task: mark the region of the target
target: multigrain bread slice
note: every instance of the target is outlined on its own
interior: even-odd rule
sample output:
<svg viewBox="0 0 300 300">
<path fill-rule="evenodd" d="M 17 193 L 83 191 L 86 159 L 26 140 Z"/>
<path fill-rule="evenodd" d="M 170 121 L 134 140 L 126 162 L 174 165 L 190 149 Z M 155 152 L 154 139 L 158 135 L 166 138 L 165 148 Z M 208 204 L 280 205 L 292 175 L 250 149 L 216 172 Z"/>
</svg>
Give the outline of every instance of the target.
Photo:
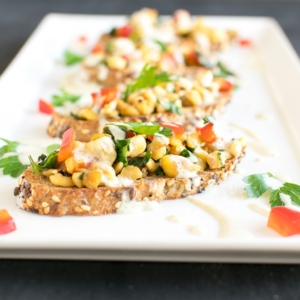
<svg viewBox="0 0 300 300">
<path fill-rule="evenodd" d="M 125 116 L 120 119 L 105 119 L 105 121 L 113 122 L 117 121 L 128 122 L 153 122 L 151 121 L 160 122 L 178 122 L 184 124 L 184 125 L 188 131 L 190 126 L 193 126 L 204 117 L 210 115 L 214 115 L 220 113 L 230 101 L 231 97 L 231 92 L 221 94 L 214 103 L 208 105 L 204 105 L 196 107 L 186 107 L 182 108 L 182 114 L 180 115 L 171 112 L 157 113 L 149 115 L 144 115 L 128 117 Z M 101 121 L 97 120 L 88 121 L 82 120 L 76 120 L 71 116 L 66 116 L 55 112 L 53 113 L 51 121 L 47 129 L 47 133 L 52 137 L 61 137 L 66 130 L 73 127 L 75 130 L 77 141 L 88 142 L 94 134 L 98 133 L 101 127 Z"/>
<path fill-rule="evenodd" d="M 223 168 L 199 172 L 197 177 L 191 178 L 172 178 L 151 176 L 140 179 L 130 186 L 122 187 L 99 187 L 95 189 L 89 188 L 64 188 L 52 185 L 48 178 L 40 173 L 34 174 L 31 167 L 27 168 L 19 180 L 18 186 L 14 189 L 14 195 L 18 197 L 18 206 L 27 211 L 44 215 L 59 216 L 70 215 L 83 216 L 102 215 L 116 213 L 118 208 L 126 201 L 145 201 L 147 200 L 159 202 L 163 200 L 170 200 L 189 196 L 194 194 L 203 192 L 208 187 L 218 184 L 226 179 L 232 172 L 245 154 L 245 147 L 239 156 L 227 160 Z"/>
</svg>

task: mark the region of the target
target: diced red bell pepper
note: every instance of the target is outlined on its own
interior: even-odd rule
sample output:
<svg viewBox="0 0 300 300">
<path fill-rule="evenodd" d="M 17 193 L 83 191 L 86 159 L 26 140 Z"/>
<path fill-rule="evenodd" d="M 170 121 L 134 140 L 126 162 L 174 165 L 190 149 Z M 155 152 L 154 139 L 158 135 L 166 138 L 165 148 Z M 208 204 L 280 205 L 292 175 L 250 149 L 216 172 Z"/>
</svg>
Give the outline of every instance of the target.
<svg viewBox="0 0 300 300">
<path fill-rule="evenodd" d="M 49 103 L 45 101 L 42 99 L 40 99 L 39 102 L 38 106 L 39 108 L 39 112 L 50 115 L 54 112 L 54 110 L 53 106 Z"/>
<path fill-rule="evenodd" d="M 148 140 L 153 141 L 154 137 L 155 136 L 147 135 L 147 139 L 150 139 Z"/>
<path fill-rule="evenodd" d="M 174 54 L 169 52 L 166 52 L 162 53 L 161 61 L 164 63 L 165 63 L 169 66 L 175 67 L 178 64 L 175 57 L 174 58 Z"/>
<path fill-rule="evenodd" d="M 248 47 L 252 45 L 252 44 L 251 40 L 247 39 L 240 39 L 238 42 L 240 46 L 244 47 Z"/>
<path fill-rule="evenodd" d="M 215 142 L 217 138 L 216 134 L 215 133 L 213 128 L 214 124 L 210 123 L 209 123 L 202 127 L 196 127 L 196 130 L 200 135 L 204 141 L 204 142 L 211 143 Z"/>
<path fill-rule="evenodd" d="M 103 52 L 103 46 L 100 44 L 96 44 L 92 50 L 90 51 L 94 54 L 98 53 Z"/>
<path fill-rule="evenodd" d="M 227 92 L 232 90 L 234 86 L 234 84 L 227 80 L 223 78 L 217 78 L 213 80 L 215 81 L 213 82 L 217 82 L 219 85 L 219 91 L 222 92 Z"/>
<path fill-rule="evenodd" d="M 16 226 L 14 221 L 12 217 L 9 214 L 6 209 L 0 209 L 0 235 L 3 235 L 11 232 L 15 230 L 16 230 Z"/>
<path fill-rule="evenodd" d="M 183 125 L 179 123 L 169 122 L 158 122 L 159 125 L 170 129 L 175 133 L 173 134 L 183 134 L 185 131 Z"/>
<path fill-rule="evenodd" d="M 130 131 L 129 130 L 126 134 L 126 138 L 125 136 L 126 139 L 131 138 L 136 135 L 134 132 Z"/>
<path fill-rule="evenodd" d="M 72 150 L 73 152 L 75 141 L 75 132 L 73 127 L 70 128 L 64 132 L 62 139 L 62 143 L 58 154 L 58 162 L 64 161 L 65 160 L 69 158 L 73 155 Z"/>
<path fill-rule="evenodd" d="M 186 65 L 191 66 L 198 66 L 200 65 L 199 60 L 199 58 L 196 52 L 194 51 L 192 51 L 185 55 L 185 59 Z"/>
<path fill-rule="evenodd" d="M 278 207 L 273 207 L 270 212 L 268 221 L 267 226 L 273 229 L 283 236 L 289 236 L 297 234 L 300 234 L 300 212 L 295 210 L 290 209 L 284 206 L 276 206 Z"/>
<path fill-rule="evenodd" d="M 118 37 L 122 37 L 126 38 L 130 36 L 132 34 L 133 30 L 132 26 L 129 24 L 127 24 L 121 27 L 116 29 L 115 31 L 115 35 Z"/>
<path fill-rule="evenodd" d="M 112 101 L 118 97 L 119 91 L 117 88 L 104 88 L 98 93 L 92 93 L 92 96 L 94 103 L 95 104 L 102 108 L 103 106 Z"/>
</svg>

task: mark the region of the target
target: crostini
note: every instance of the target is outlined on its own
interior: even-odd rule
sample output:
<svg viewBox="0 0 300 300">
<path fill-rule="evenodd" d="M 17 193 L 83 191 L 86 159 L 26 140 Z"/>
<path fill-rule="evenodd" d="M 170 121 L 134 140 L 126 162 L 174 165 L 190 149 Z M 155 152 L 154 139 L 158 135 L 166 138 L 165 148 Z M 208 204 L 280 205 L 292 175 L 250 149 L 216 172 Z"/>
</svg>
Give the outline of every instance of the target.
<svg viewBox="0 0 300 300">
<path fill-rule="evenodd" d="M 92 94 L 91 103 L 89 106 L 74 105 L 63 113 L 57 111 L 53 113 L 53 116 L 47 130 L 48 134 L 53 137 L 62 137 L 63 133 L 69 128 L 74 127 L 77 140 L 86 142 L 89 141 L 93 134 L 97 133 L 105 121 L 143 122 L 150 121 L 177 122 L 183 123 L 186 128 L 194 126 L 205 116 L 221 112 L 229 101 L 230 101 L 234 85 L 229 81 L 223 78 L 214 78 L 211 70 L 200 71 L 194 80 L 181 76 L 175 76 L 165 72 L 157 72 L 157 68 L 146 65 L 142 71 L 139 77 L 127 85 L 123 94 L 118 88 L 107 88 L 103 89 L 98 93 Z"/>
<path fill-rule="evenodd" d="M 59 151 L 55 151 L 48 156 L 41 155 L 38 162 L 31 161 L 31 167 L 27 168 L 21 176 L 14 192 L 18 199 L 17 203 L 19 207 L 31 212 L 53 216 L 74 215 L 82 216 L 91 215 L 102 215 L 116 212 L 125 203 L 132 201 L 154 201 L 159 202 L 166 199 L 175 199 L 202 192 L 208 187 L 224 180 L 231 174 L 244 155 L 245 151 L 245 143 L 242 138 L 226 141 L 216 133 L 213 117 L 203 118 L 202 126 L 196 127 L 191 133 L 186 133 L 183 126 L 177 123 L 134 122 L 126 123 L 107 123 L 104 128 L 103 133 L 94 135 L 90 142 L 84 143 L 75 140 L 75 132 L 72 127 L 64 133 L 62 143 Z"/>
</svg>

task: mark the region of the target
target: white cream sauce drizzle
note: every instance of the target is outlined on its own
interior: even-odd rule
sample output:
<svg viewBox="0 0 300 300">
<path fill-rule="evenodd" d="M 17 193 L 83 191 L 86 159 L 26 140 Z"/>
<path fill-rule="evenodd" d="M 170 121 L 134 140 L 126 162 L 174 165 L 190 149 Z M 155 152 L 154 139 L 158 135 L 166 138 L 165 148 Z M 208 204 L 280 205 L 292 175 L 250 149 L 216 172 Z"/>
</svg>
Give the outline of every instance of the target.
<svg viewBox="0 0 300 300">
<path fill-rule="evenodd" d="M 167 220 L 174 223 L 180 223 L 180 219 L 175 215 L 169 215 L 168 217 L 167 215 Z"/>
<path fill-rule="evenodd" d="M 278 172 L 271 172 L 274 176 L 281 180 L 285 182 L 292 182 L 292 178 L 288 175 L 284 173 Z"/>
<path fill-rule="evenodd" d="M 274 190 L 279 189 L 283 186 L 283 182 L 280 180 L 276 178 L 268 176 L 269 175 L 265 175 L 263 176 L 265 183 L 266 181 L 266 184 Z"/>
<path fill-rule="evenodd" d="M 202 235 L 202 232 L 200 228 L 196 226 L 192 225 L 188 225 L 187 228 L 187 229 L 191 234 L 198 235 Z"/>
<path fill-rule="evenodd" d="M 94 92 L 99 92 L 100 86 L 97 84 L 90 81 L 89 80 L 89 74 L 83 70 L 81 70 L 67 75 L 61 79 L 60 86 L 70 93 L 81 95 L 82 94 L 86 94 Z"/>
<path fill-rule="evenodd" d="M 237 166 L 234 170 L 233 172 L 237 174 L 244 174 L 245 172 L 245 170 L 239 166 Z"/>
<path fill-rule="evenodd" d="M 259 157 L 258 157 L 254 160 L 257 162 L 264 162 L 264 159 L 263 159 Z"/>
<path fill-rule="evenodd" d="M 282 193 L 279 193 L 280 198 L 287 208 L 300 212 L 300 206 L 294 205 L 292 202 L 292 200 L 290 196 Z"/>
<path fill-rule="evenodd" d="M 251 142 L 247 142 L 247 146 L 256 152 L 263 155 L 268 156 L 276 157 L 280 156 L 280 153 L 277 151 L 273 149 L 268 146 L 260 144 L 258 144 Z"/>
<path fill-rule="evenodd" d="M 122 130 L 118 127 L 114 125 L 108 125 L 108 128 L 113 135 L 116 141 L 117 140 L 124 140 L 126 135 L 125 131 Z"/>
<path fill-rule="evenodd" d="M 197 172 L 195 171 L 189 171 L 192 169 L 193 165 L 193 163 L 188 159 L 182 156 L 170 155 L 171 160 L 176 163 L 178 172 L 176 178 L 187 178 L 187 179 L 196 177 L 197 176 Z"/>
<path fill-rule="evenodd" d="M 229 125 L 240 130 L 241 130 L 249 136 L 258 141 L 261 141 L 261 137 L 257 134 L 250 130 L 238 124 L 234 123 L 229 123 Z"/>
<path fill-rule="evenodd" d="M 17 146 L 16 151 L 15 153 L 8 153 L 4 155 L 7 156 L 17 155 L 20 162 L 24 165 L 29 165 L 30 163 L 28 158 L 30 154 L 35 162 L 38 158 L 43 152 L 45 155 L 48 155 L 46 148 L 50 145 L 57 144 L 61 144 L 61 139 L 57 138 L 53 139 L 48 138 L 50 139 L 38 140 L 31 139 L 25 140 L 25 139 L 20 142 L 20 145 Z"/>
<path fill-rule="evenodd" d="M 263 120 L 270 121 L 274 119 L 274 116 L 272 114 L 268 113 L 261 113 L 257 115 L 256 118 L 259 119 Z"/>
<path fill-rule="evenodd" d="M 161 209 L 161 207 L 159 203 L 155 201 L 150 201 L 148 200 L 144 201 L 140 201 L 130 200 L 128 192 L 123 192 L 122 198 L 122 202 L 121 204 L 117 210 L 117 214 L 130 214 L 139 212 L 144 211 L 155 211 Z"/>
<path fill-rule="evenodd" d="M 253 211 L 261 215 L 268 217 L 270 212 L 270 208 L 268 208 L 264 206 L 260 205 L 256 203 L 250 203 L 248 204 L 248 208 L 249 208 Z"/>
<path fill-rule="evenodd" d="M 188 197 L 187 199 L 188 201 L 204 210 L 212 216 L 217 220 L 218 220 L 220 226 L 219 237 L 224 238 L 243 238 L 241 239 L 253 238 L 253 234 L 251 232 L 236 221 L 233 220 L 225 214 L 218 210 L 214 207 L 200 200 L 193 197 Z"/>
</svg>

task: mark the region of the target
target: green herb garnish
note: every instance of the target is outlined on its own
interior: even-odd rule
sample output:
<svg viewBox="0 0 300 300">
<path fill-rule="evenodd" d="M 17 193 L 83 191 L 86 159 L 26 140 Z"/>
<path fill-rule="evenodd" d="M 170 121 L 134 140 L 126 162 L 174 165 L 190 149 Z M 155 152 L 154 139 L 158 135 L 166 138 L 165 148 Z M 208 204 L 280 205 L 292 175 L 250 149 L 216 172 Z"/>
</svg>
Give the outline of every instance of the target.
<svg viewBox="0 0 300 300">
<path fill-rule="evenodd" d="M 79 55 L 72 52 L 68 50 L 66 52 L 65 50 L 64 56 L 64 60 L 66 65 L 69 66 L 76 64 L 80 62 L 84 59 L 84 56 Z"/>
<path fill-rule="evenodd" d="M 86 120 L 86 118 L 80 117 L 72 112 L 70 112 L 70 115 L 76 120 Z"/>
<path fill-rule="evenodd" d="M 198 161 L 198 159 L 193 152 L 192 152 L 187 149 L 183 149 L 180 154 L 180 156 L 182 156 L 188 158 L 194 163 L 197 163 Z"/>
<path fill-rule="evenodd" d="M 2 138 L 0 138 L 0 140 L 4 141 L 7 144 L 3 146 L 0 149 L 0 159 L 4 154 L 12 152 L 16 152 L 16 150 L 18 146 L 21 143 L 14 141 L 10 141 L 6 139 Z"/>
<path fill-rule="evenodd" d="M 214 74 L 214 77 L 221 77 L 225 78 L 231 76 L 237 76 L 232 71 L 228 70 L 226 66 L 221 62 L 219 61 L 217 64 L 218 70 L 219 68 L 219 73 Z"/>
<path fill-rule="evenodd" d="M 60 89 L 61 94 L 59 95 L 53 95 L 52 97 L 52 101 L 51 101 L 54 106 L 63 106 L 65 102 L 68 102 L 75 103 L 79 100 L 81 96 L 79 95 L 77 95 L 71 94 L 67 92 L 64 89 Z"/>
<path fill-rule="evenodd" d="M 108 122 L 110 123 L 106 123 L 106 125 L 114 125 L 122 129 L 129 130 L 130 130 L 136 133 L 141 134 L 153 135 L 157 133 L 161 134 L 165 136 L 171 136 L 172 134 L 172 130 L 166 127 L 161 126 L 157 123 L 153 122 L 128 122 L 124 123 L 112 122 Z"/>
<path fill-rule="evenodd" d="M 171 102 L 161 101 L 158 100 L 158 101 L 166 110 L 178 115 L 182 115 L 182 111 L 180 107 L 177 106 L 175 102 Z"/>
<path fill-rule="evenodd" d="M 149 161 L 151 156 L 150 151 L 147 151 L 144 157 L 135 157 L 128 160 L 128 165 L 133 165 L 139 167 L 145 166 L 145 164 Z"/>
<path fill-rule="evenodd" d="M 24 165 L 19 161 L 18 156 L 11 156 L 4 158 L 0 159 L 0 168 L 3 168 L 3 174 L 5 175 L 9 175 L 14 178 L 16 178 L 20 176 L 28 166 L 29 165 Z"/>
<path fill-rule="evenodd" d="M 126 154 L 129 149 L 130 139 L 125 139 L 123 140 L 119 140 L 115 141 L 116 148 L 117 152 L 117 157 L 115 161 L 116 162 L 122 162 L 124 166 L 128 166 L 128 160 Z"/>
<path fill-rule="evenodd" d="M 221 165 L 221 169 L 222 168 L 225 166 L 223 162 L 222 163 L 222 159 L 221 155 L 223 154 L 220 152 L 225 150 L 220 150 L 217 152 L 217 156 Z"/>
<path fill-rule="evenodd" d="M 180 156 L 186 157 L 186 158 L 191 156 L 191 152 L 189 150 L 185 149 L 181 151 Z"/>
<path fill-rule="evenodd" d="M 262 174 L 255 174 L 244 177 L 243 181 L 248 184 L 244 189 L 248 192 L 248 197 L 255 197 L 257 198 L 264 194 L 269 188 L 271 191 L 269 202 L 272 207 L 279 206 L 283 206 L 286 204 L 282 200 L 280 194 L 288 195 L 291 199 L 292 204 L 297 205 L 295 206 L 300 206 L 300 186 L 292 183 L 284 182 L 280 180 L 270 173 L 264 173 Z"/>
<path fill-rule="evenodd" d="M 109 41 L 105 46 L 105 52 L 109 53 L 112 52 L 114 45 L 112 41 Z"/>
<path fill-rule="evenodd" d="M 55 168 L 57 163 L 58 151 L 55 151 L 53 152 L 47 156 L 42 154 L 38 159 L 38 163 L 35 163 L 32 158 L 33 157 L 29 156 L 29 160 L 31 164 L 33 171 L 34 174 L 38 173 L 45 169 L 48 169 Z"/>
<path fill-rule="evenodd" d="M 158 40 L 154 40 L 154 42 L 160 46 L 161 50 L 161 52 L 166 52 L 167 50 L 167 45 L 163 42 Z"/>
<path fill-rule="evenodd" d="M 206 124 L 210 123 L 214 124 L 216 120 L 215 119 L 213 116 L 207 116 L 203 118 L 202 119 L 205 125 Z"/>
<path fill-rule="evenodd" d="M 55 151 L 56 151 L 60 148 L 60 144 L 51 144 L 53 145 L 49 145 L 46 149 L 47 153 L 49 153 L 49 154 Z"/>
<path fill-rule="evenodd" d="M 6 139 L 2 138 L 0 138 L 0 139 L 6 143 L 6 145 L 2 146 L 0 149 L 0 168 L 3 168 L 3 174 L 5 175 L 9 175 L 14 178 L 16 178 L 20 176 L 29 165 L 24 165 L 20 162 L 17 154 L 15 155 L 8 156 L 4 158 L 3 159 L 4 154 L 9 153 L 16 153 L 17 149 L 17 147 L 21 144 L 15 141 L 10 141 Z"/>
<path fill-rule="evenodd" d="M 193 153 L 194 153 L 194 152 L 197 147 L 197 146 L 191 148 L 191 147 L 186 146 L 186 149 Z"/>
<path fill-rule="evenodd" d="M 123 95 L 123 99 L 126 100 L 130 94 L 147 87 L 151 87 L 163 82 L 169 82 L 173 80 L 171 75 L 165 72 L 157 73 L 157 68 L 158 67 L 154 66 L 145 65 L 140 74 L 139 77 L 134 80 L 129 84 L 127 86 L 125 91 Z"/>
<path fill-rule="evenodd" d="M 161 176 L 165 176 L 165 172 L 163 170 L 161 166 L 159 166 L 157 170 L 155 172 L 156 175 Z"/>
</svg>

